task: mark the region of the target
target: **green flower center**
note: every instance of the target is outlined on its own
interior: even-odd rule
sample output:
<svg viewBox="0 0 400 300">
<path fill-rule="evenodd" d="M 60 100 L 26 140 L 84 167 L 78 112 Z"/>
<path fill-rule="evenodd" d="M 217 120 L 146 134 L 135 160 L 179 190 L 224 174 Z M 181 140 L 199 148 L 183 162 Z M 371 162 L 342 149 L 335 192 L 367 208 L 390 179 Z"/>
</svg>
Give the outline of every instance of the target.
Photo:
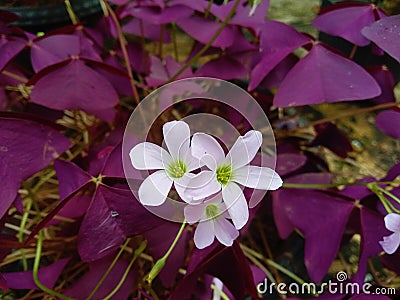
<svg viewBox="0 0 400 300">
<path fill-rule="evenodd" d="M 231 166 L 227 165 L 228 166 L 221 166 L 217 168 L 216 173 L 217 180 L 220 184 L 225 185 L 229 184 L 228 183 L 232 178 L 232 170 Z"/>
<path fill-rule="evenodd" d="M 173 178 L 180 178 L 185 174 L 187 169 L 185 164 L 183 161 L 179 160 L 170 164 L 167 171 L 170 177 Z"/>
<path fill-rule="evenodd" d="M 218 205 L 214 204 L 208 204 L 205 209 L 206 217 L 209 219 L 215 219 L 220 213 Z"/>
</svg>

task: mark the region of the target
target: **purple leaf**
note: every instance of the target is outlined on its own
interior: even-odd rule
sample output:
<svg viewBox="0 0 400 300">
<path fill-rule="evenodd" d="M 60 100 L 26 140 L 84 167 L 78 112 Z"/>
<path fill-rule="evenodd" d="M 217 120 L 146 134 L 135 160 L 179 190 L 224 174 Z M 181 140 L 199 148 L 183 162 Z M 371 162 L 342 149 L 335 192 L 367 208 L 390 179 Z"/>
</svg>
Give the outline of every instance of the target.
<svg viewBox="0 0 400 300">
<path fill-rule="evenodd" d="M 268 21 L 262 26 L 260 46 L 262 53 L 262 58 L 252 70 L 250 79 L 249 90 L 255 89 L 270 71 L 289 54 L 296 49 L 311 42 L 310 38 L 305 36 L 286 24 L 275 21 Z"/>
<path fill-rule="evenodd" d="M 261 89 L 262 88 L 266 88 L 279 87 L 281 83 L 284 79 L 287 74 L 294 66 L 299 60 L 297 56 L 293 54 L 289 54 L 288 56 L 283 59 L 280 63 L 275 66 L 263 80 L 260 84 Z"/>
<path fill-rule="evenodd" d="M 89 270 L 73 284 L 63 291 L 64 294 L 75 299 L 86 299 L 98 283 L 112 262 L 114 257 L 112 255 L 103 259 L 95 261 L 89 264 Z M 104 299 L 118 284 L 128 266 L 128 261 L 121 259 L 119 259 L 111 270 L 103 283 L 93 296 L 93 299 Z M 128 299 L 129 295 L 134 284 L 135 275 L 133 269 L 131 269 L 126 279 L 113 297 L 113 299 Z"/>
<path fill-rule="evenodd" d="M 48 66 L 61 62 L 72 56 L 78 56 L 80 51 L 80 45 L 78 36 L 61 34 L 59 35 L 55 35 L 36 40 L 31 47 L 31 60 L 33 68 L 36 73 Z"/>
<path fill-rule="evenodd" d="M 227 80 L 246 77 L 247 73 L 246 68 L 238 61 L 227 56 L 221 56 L 221 57 L 211 60 L 200 67 L 195 73 L 196 76 L 205 77 L 212 77 Z"/>
<path fill-rule="evenodd" d="M 340 7 L 329 11 L 320 15 L 312 22 L 313 26 L 322 31 L 331 35 L 341 37 L 358 46 L 366 46 L 371 42 L 361 34 L 361 31 L 364 27 L 369 25 L 376 21 L 376 15 L 385 16 L 383 12 L 373 4 L 366 4 L 364 5 L 360 5 L 344 7 Z"/>
<path fill-rule="evenodd" d="M 54 165 L 59 182 L 59 187 L 60 201 L 62 201 L 71 194 L 78 190 L 83 186 L 92 180 L 92 177 L 77 166 L 73 163 L 68 161 L 60 160 L 55 160 Z"/>
<path fill-rule="evenodd" d="M 360 284 L 363 284 L 367 270 L 367 259 L 378 254 L 382 252 L 382 248 L 379 242 L 385 236 L 390 233 L 385 227 L 383 216 L 379 214 L 364 207 L 360 207 L 361 227 L 361 243 L 359 261 L 357 273 L 354 275 L 353 280 Z"/>
<path fill-rule="evenodd" d="M 29 289 L 40 290 L 34 282 L 33 277 L 33 271 L 25 271 L 21 272 L 3 273 L 2 275 L 5 280 L 8 287 L 12 289 Z M 39 281 L 47 287 L 51 289 L 53 288 L 57 280 L 69 260 L 70 259 L 64 258 L 48 266 L 40 268 L 38 271 L 38 275 Z"/>
<path fill-rule="evenodd" d="M 236 13 L 229 23 L 239 25 L 245 27 L 249 27 L 253 29 L 258 33 L 262 26 L 266 21 L 269 5 L 270 0 L 263 0 L 256 8 L 255 12 L 251 16 L 250 14 L 252 6 L 249 3 L 243 4 L 238 8 Z"/>
<path fill-rule="evenodd" d="M 44 168 L 61 153 L 68 149 L 70 145 L 70 141 L 54 129 L 36 122 L 19 119 L 0 118 L 0 152 L 2 153 L 0 157 L 0 178 L 3 183 L 0 193 L 0 218 L 4 215 L 17 196 L 17 192 L 21 182 Z"/>
<path fill-rule="evenodd" d="M 284 176 L 289 174 L 294 171 L 295 171 L 300 168 L 306 163 L 307 159 L 307 157 L 301 154 L 294 154 L 289 153 L 285 154 L 281 154 L 277 156 L 276 168 L 276 172 L 281 176 Z"/>
<path fill-rule="evenodd" d="M 377 82 L 379 84 L 382 91 L 381 95 L 372 99 L 374 102 L 379 103 L 383 103 L 392 102 L 395 100 L 395 96 L 393 91 L 395 84 L 395 80 L 394 80 L 392 72 L 388 70 L 389 69 L 385 66 L 375 66 L 371 67 L 366 68 L 368 72 L 372 75 Z"/>
<path fill-rule="evenodd" d="M 168 31 L 164 30 L 162 33 L 161 26 L 149 23 L 144 20 L 137 19 L 135 18 L 130 21 L 125 25 L 123 27 L 123 31 L 130 34 L 137 36 L 146 38 L 155 41 L 159 41 L 161 36 L 163 43 L 167 43 L 171 42 L 171 40 Z"/>
<path fill-rule="evenodd" d="M 88 209 L 81 226 L 78 237 L 78 251 L 83 261 L 93 261 L 101 258 L 111 253 L 120 246 L 127 236 L 131 236 L 137 234 L 141 234 L 146 231 L 159 225 L 163 220 L 155 216 L 145 209 L 133 196 L 131 190 L 118 189 L 99 184 L 96 190 L 91 203 Z"/>
<path fill-rule="evenodd" d="M 317 104 L 325 102 L 336 102 L 348 100 L 359 100 L 371 98 L 378 96 L 381 92 L 380 88 L 372 76 L 367 73 L 364 69 L 352 61 L 325 48 L 321 43 L 317 43 L 305 57 L 299 61 L 287 75 L 281 84 L 277 93 L 274 99 L 274 105 L 281 107 L 285 107 L 312 104 Z"/>
<path fill-rule="evenodd" d="M 90 114 L 101 115 L 101 111 L 114 111 L 114 107 L 118 102 L 118 96 L 110 82 L 101 75 L 89 67 L 81 60 L 72 60 L 65 65 L 61 63 L 55 70 L 51 71 L 47 68 L 36 74 L 32 80 L 35 84 L 30 95 L 33 102 L 54 109 L 62 110 L 69 109 L 80 109 Z"/>
<path fill-rule="evenodd" d="M 376 124 L 379 129 L 384 133 L 391 137 L 396 139 L 400 139 L 400 112 L 392 110 L 387 110 L 380 113 L 379 114 L 376 119 Z"/>
<path fill-rule="evenodd" d="M 4 37 L 0 37 L 0 71 L 2 71 L 7 64 L 24 49 L 27 45 L 27 41 L 21 38 L 15 37 L 11 38 L 8 40 Z"/>
<path fill-rule="evenodd" d="M 183 18 L 191 17 L 193 10 L 186 6 L 182 5 L 175 5 L 170 7 L 166 7 L 162 9 L 158 7 L 137 7 L 135 1 L 131 5 L 136 7 L 132 7 L 128 6 L 124 11 L 123 17 L 127 15 L 133 16 L 139 19 L 146 20 L 146 22 L 157 25 L 170 23 L 175 22 Z"/>
<path fill-rule="evenodd" d="M 203 44 L 207 44 L 221 26 L 221 23 L 219 23 L 205 19 L 199 16 L 193 16 L 186 18 L 178 19 L 177 23 L 183 30 L 195 39 Z M 212 44 L 212 46 L 217 47 L 228 47 L 232 45 L 234 40 L 234 31 L 229 27 L 225 27 Z"/>
<path fill-rule="evenodd" d="M 384 18 L 383 18 L 362 30 L 362 34 L 367 38 L 372 41 L 383 50 L 399 62 L 400 62 L 400 15 L 396 15 Z"/>
</svg>

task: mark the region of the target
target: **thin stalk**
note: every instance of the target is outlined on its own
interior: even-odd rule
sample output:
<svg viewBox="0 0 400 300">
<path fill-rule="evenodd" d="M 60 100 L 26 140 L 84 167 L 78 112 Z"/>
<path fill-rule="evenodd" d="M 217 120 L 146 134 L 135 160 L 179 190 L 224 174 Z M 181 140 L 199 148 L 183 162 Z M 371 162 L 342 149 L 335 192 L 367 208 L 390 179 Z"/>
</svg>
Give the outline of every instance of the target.
<svg viewBox="0 0 400 300">
<path fill-rule="evenodd" d="M 43 285 L 40 281 L 38 275 L 39 268 L 42 251 L 43 239 L 43 232 L 42 230 L 38 232 L 38 239 L 37 243 L 36 252 L 33 269 L 33 279 L 35 283 L 41 290 L 54 297 L 57 297 L 66 300 L 74 300 L 74 299 L 57 292 Z"/>
<path fill-rule="evenodd" d="M 79 23 L 79 21 L 76 15 L 73 10 L 73 9 L 69 0 L 64 0 L 64 3 L 66 7 L 66 9 L 73 25 L 75 25 Z"/>
<path fill-rule="evenodd" d="M 115 265 L 122 254 L 129 243 L 131 239 L 129 237 L 124 244 L 122 246 L 112 262 L 95 287 L 86 299 L 86 300 L 90 300 L 92 298 L 103 283 Z"/>
<path fill-rule="evenodd" d="M 223 22 L 214 35 L 202 49 L 188 61 L 185 65 L 181 67 L 181 69 L 168 80 L 168 84 L 169 83 L 173 81 L 178 77 L 193 63 L 206 51 L 210 48 L 213 42 L 217 39 L 219 35 L 222 31 L 227 25 L 230 19 L 233 17 L 237 7 L 240 2 L 240 0 L 236 0 L 234 5 L 228 15 Z"/>
</svg>

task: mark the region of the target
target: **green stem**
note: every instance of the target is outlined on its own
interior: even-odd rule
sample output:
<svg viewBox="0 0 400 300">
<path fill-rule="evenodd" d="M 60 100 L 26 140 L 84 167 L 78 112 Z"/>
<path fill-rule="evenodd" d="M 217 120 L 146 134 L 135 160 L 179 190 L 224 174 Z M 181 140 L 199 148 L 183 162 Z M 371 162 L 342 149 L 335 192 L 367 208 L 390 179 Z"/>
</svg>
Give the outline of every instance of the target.
<svg viewBox="0 0 400 300">
<path fill-rule="evenodd" d="M 40 281 L 38 275 L 39 268 L 41 256 L 43 241 L 43 233 L 41 229 L 38 234 L 38 239 L 37 243 L 36 252 L 33 269 L 33 278 L 36 285 L 43 291 L 54 297 L 56 297 L 67 300 L 74 300 L 74 299 L 57 292 L 43 285 Z"/>
<path fill-rule="evenodd" d="M 206 45 L 204 45 L 202 49 L 195 55 L 175 74 L 168 80 L 168 84 L 169 83 L 173 81 L 180 75 L 193 63 L 206 51 L 210 48 L 212 44 L 218 37 L 222 31 L 227 25 L 230 19 L 233 17 L 237 7 L 240 2 L 240 0 L 236 0 L 234 5 L 228 15 L 223 22 L 211 39 L 210 39 Z"/>
<path fill-rule="evenodd" d="M 165 254 L 164 256 L 157 260 L 153 267 L 147 276 L 146 280 L 151 287 L 151 285 L 152 281 L 156 278 L 161 271 L 165 265 L 166 261 L 171 253 L 175 247 L 181 236 L 186 225 L 186 220 L 184 220 L 173 242 L 168 250 Z"/>
<path fill-rule="evenodd" d="M 338 183 L 320 184 L 310 184 L 290 183 L 283 183 L 282 186 L 284 188 L 289 188 L 310 189 L 316 189 L 321 188 L 321 189 L 338 187 L 345 186 L 351 186 L 355 185 L 360 186 L 364 186 L 368 187 L 372 184 L 371 183 L 357 182 L 342 182 Z M 373 182 L 373 184 L 384 184 L 389 185 L 395 183 L 392 181 L 385 182 L 381 182 L 377 181 L 379 182 Z"/>
<path fill-rule="evenodd" d="M 121 287 L 122 285 L 125 281 L 133 265 L 133 264 L 136 260 L 141 254 L 147 246 L 147 242 L 146 241 L 142 241 L 142 242 L 138 248 L 134 251 L 134 255 L 124 273 L 121 279 L 118 284 L 113 290 L 113 291 L 104 298 L 104 300 L 108 300 L 112 298 L 118 291 Z"/>
<path fill-rule="evenodd" d="M 129 237 L 124 244 L 122 246 L 112 262 L 95 287 L 86 299 L 86 300 L 90 300 L 92 298 L 103 283 L 115 265 L 122 254 L 129 243 L 131 239 Z"/>
</svg>

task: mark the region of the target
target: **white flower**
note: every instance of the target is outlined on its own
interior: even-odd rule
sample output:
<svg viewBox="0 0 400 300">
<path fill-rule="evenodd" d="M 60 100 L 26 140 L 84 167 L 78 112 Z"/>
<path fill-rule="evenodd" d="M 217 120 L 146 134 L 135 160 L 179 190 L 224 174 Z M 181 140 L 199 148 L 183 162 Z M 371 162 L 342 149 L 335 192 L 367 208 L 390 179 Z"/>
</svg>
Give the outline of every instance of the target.
<svg viewBox="0 0 400 300">
<path fill-rule="evenodd" d="M 202 249 L 212 244 L 215 238 L 222 244 L 226 246 L 231 246 L 233 242 L 239 235 L 238 231 L 228 219 L 229 217 L 225 205 L 222 201 L 221 195 L 219 193 L 218 195 L 209 200 L 207 200 L 200 204 L 196 205 L 187 205 L 184 210 L 184 214 L 185 218 L 189 224 L 193 224 L 199 222 L 194 235 L 194 241 L 197 248 Z"/>
<path fill-rule="evenodd" d="M 188 173 L 199 168 L 199 161 L 192 157 L 190 149 L 190 130 L 188 125 L 182 121 L 172 121 L 164 124 L 163 129 L 164 140 L 169 152 L 157 145 L 149 142 L 144 142 L 137 145 L 132 149 L 129 154 L 133 167 L 139 170 L 158 170 L 147 177 L 140 186 L 138 192 L 140 202 L 145 205 L 154 206 L 158 206 L 164 203 L 173 184 L 179 196 L 185 200 L 184 191 L 186 184 L 195 174 Z"/>
<path fill-rule="evenodd" d="M 273 170 L 269 168 L 249 165 L 255 156 L 262 143 L 262 134 L 258 131 L 252 130 L 239 137 L 226 156 L 222 148 L 215 138 L 205 133 L 197 133 L 193 135 L 191 147 L 192 155 L 206 165 L 211 170 L 204 170 L 190 181 L 190 186 L 185 191 L 185 197 L 191 198 L 193 202 L 205 198 L 218 192 L 222 189 L 222 197 L 232 219 L 233 223 L 237 229 L 241 229 L 247 222 L 249 217 L 247 202 L 242 190 L 238 184 L 255 189 L 270 190 L 276 190 L 282 185 L 282 181 L 279 175 Z"/>
<path fill-rule="evenodd" d="M 384 219 L 385 223 L 385 227 L 390 231 L 393 232 L 391 235 L 383 237 L 383 241 L 379 242 L 383 249 L 387 254 L 392 254 L 396 252 L 400 245 L 400 215 L 395 213 L 391 213 L 387 215 L 386 215 Z"/>
</svg>

